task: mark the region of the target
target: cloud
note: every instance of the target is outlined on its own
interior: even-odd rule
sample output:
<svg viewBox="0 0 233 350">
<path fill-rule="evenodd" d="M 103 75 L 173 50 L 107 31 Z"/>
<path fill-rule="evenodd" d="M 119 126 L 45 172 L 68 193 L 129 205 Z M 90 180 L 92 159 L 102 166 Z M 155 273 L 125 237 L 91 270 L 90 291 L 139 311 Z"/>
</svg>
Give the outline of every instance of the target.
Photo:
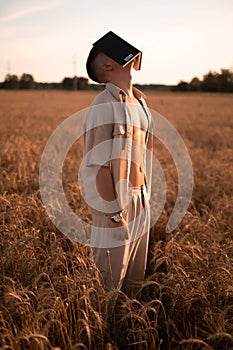
<svg viewBox="0 0 233 350">
<path fill-rule="evenodd" d="M 47 10 L 53 8 L 57 7 L 62 4 L 58 2 L 55 3 L 42 6 L 37 6 L 33 7 L 20 11 L 14 13 L 9 15 L 3 16 L 5 17 L 0 17 L 0 23 L 13 21 L 13 20 L 24 17 L 28 15 L 33 14 Z"/>
</svg>

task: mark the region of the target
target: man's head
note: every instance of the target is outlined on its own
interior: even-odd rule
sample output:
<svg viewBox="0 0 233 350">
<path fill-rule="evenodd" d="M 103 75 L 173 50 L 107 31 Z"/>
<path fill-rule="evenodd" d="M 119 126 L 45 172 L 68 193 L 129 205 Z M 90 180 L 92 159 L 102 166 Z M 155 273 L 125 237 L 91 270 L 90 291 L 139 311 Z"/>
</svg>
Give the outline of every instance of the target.
<svg viewBox="0 0 233 350">
<path fill-rule="evenodd" d="M 112 81 L 116 76 L 120 76 L 123 73 L 129 74 L 132 68 L 135 68 L 136 59 L 132 60 L 127 66 L 123 67 L 108 56 L 94 47 L 91 50 L 87 60 L 86 66 L 88 75 L 93 81 L 100 83 L 107 83 Z"/>
<path fill-rule="evenodd" d="M 94 47 L 93 47 L 90 52 L 87 60 L 86 67 L 88 75 L 93 81 L 100 83 L 106 83 L 108 80 L 107 72 L 113 69 L 114 61 L 109 57 Z"/>
<path fill-rule="evenodd" d="M 99 83 L 105 83 L 112 79 L 117 74 L 126 73 L 127 71 L 130 72 L 133 66 L 136 70 L 140 70 L 141 62 L 142 52 L 111 31 L 110 31 L 101 38 L 94 43 L 92 48 L 89 54 L 86 65 L 88 76 L 93 80 Z"/>
</svg>

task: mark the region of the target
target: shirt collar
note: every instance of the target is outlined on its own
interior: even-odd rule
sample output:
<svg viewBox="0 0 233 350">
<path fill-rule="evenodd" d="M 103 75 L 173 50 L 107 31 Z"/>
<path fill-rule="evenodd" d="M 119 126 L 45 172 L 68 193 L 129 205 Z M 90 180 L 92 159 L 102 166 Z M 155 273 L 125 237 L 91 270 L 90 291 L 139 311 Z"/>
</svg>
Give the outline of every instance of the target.
<svg viewBox="0 0 233 350">
<path fill-rule="evenodd" d="M 107 90 L 113 95 L 116 100 L 121 101 L 121 95 L 124 94 L 125 94 L 124 91 L 117 86 L 111 83 L 107 83 L 105 89 Z"/>
<path fill-rule="evenodd" d="M 117 86 L 111 83 L 107 83 L 105 88 L 117 99 L 115 100 L 122 101 L 122 95 L 126 95 L 124 91 Z M 133 93 L 135 97 L 139 100 L 143 99 L 141 98 L 146 98 L 146 97 L 140 90 L 135 87 L 133 87 Z"/>
</svg>

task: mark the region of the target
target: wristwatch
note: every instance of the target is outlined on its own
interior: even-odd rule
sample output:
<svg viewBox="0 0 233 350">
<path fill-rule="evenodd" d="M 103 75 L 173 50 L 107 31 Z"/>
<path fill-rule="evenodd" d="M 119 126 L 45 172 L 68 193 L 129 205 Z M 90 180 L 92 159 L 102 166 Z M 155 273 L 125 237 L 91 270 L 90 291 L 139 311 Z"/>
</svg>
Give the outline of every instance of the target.
<svg viewBox="0 0 233 350">
<path fill-rule="evenodd" d="M 113 222 L 118 223 L 122 221 L 123 217 L 123 216 L 122 212 L 115 214 L 109 218 L 113 221 Z"/>
</svg>

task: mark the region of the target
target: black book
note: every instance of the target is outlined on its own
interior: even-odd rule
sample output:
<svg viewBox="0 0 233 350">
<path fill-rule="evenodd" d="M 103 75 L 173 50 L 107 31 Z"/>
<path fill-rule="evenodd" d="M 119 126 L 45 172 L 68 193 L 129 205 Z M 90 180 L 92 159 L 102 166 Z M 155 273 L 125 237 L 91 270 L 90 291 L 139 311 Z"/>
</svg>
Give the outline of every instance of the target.
<svg viewBox="0 0 233 350">
<path fill-rule="evenodd" d="M 136 70 L 140 70 L 141 64 L 141 62 L 142 52 L 133 46 L 117 35 L 111 31 L 110 31 L 92 45 L 98 50 L 104 53 L 115 61 L 119 64 L 124 67 L 125 66 L 131 61 L 136 58 L 137 58 L 136 63 L 135 61 L 134 67 Z"/>
</svg>

